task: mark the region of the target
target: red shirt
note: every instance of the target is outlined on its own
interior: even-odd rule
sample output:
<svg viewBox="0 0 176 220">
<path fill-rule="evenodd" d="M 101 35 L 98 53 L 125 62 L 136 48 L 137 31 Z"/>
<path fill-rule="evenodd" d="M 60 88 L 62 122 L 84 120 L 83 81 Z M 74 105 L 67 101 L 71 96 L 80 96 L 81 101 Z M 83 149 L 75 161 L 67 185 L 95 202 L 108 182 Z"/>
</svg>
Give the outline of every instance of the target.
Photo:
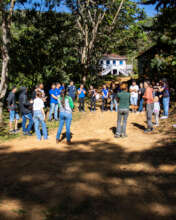
<svg viewBox="0 0 176 220">
<path fill-rule="evenodd" d="M 144 98 L 147 104 L 152 104 L 154 102 L 153 97 L 153 89 L 149 87 L 147 88 L 146 88 L 143 98 Z"/>
</svg>

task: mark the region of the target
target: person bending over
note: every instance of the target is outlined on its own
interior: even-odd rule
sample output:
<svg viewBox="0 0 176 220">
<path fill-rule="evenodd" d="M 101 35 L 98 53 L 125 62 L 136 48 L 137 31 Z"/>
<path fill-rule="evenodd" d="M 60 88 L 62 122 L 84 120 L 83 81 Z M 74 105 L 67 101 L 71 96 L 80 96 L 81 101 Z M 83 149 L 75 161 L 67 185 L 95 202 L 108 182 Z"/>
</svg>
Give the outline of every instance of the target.
<svg viewBox="0 0 176 220">
<path fill-rule="evenodd" d="M 67 95 L 65 89 L 63 92 L 62 90 L 60 97 L 58 99 L 58 103 L 60 111 L 59 118 L 59 126 L 56 138 L 56 143 L 59 143 L 61 141 L 60 138 L 61 133 L 65 122 L 66 126 L 66 135 L 67 143 L 70 144 L 71 142 L 71 137 L 70 130 L 72 118 L 72 110 L 74 107 L 73 101 L 71 97 Z"/>
<path fill-rule="evenodd" d="M 38 140 L 41 140 L 42 138 L 40 130 L 40 124 L 42 128 L 43 136 L 44 140 L 47 140 L 48 138 L 46 125 L 45 120 L 45 118 L 44 105 L 42 93 L 38 91 L 36 94 L 36 98 L 34 99 L 33 108 L 33 116 L 35 131 L 36 135 Z"/>
<path fill-rule="evenodd" d="M 116 131 L 115 138 L 118 138 L 123 137 L 121 138 L 127 137 L 126 131 L 127 119 L 129 114 L 130 98 L 130 93 L 126 91 L 128 87 L 126 83 L 123 83 L 121 86 L 121 91 L 117 96 L 119 100 L 118 114 L 117 127 Z M 123 119 L 123 123 L 121 125 L 121 123 Z"/>
</svg>

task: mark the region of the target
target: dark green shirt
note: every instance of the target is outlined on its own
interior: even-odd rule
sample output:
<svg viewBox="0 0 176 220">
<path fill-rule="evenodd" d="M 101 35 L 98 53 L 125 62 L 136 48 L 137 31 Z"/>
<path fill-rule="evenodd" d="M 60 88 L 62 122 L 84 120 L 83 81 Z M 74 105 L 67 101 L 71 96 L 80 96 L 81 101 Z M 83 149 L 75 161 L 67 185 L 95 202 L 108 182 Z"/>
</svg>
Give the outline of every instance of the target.
<svg viewBox="0 0 176 220">
<path fill-rule="evenodd" d="M 130 93 L 126 92 L 127 91 L 123 91 L 119 93 L 118 93 L 117 97 L 119 98 L 119 109 L 129 109 L 130 103 Z"/>
</svg>

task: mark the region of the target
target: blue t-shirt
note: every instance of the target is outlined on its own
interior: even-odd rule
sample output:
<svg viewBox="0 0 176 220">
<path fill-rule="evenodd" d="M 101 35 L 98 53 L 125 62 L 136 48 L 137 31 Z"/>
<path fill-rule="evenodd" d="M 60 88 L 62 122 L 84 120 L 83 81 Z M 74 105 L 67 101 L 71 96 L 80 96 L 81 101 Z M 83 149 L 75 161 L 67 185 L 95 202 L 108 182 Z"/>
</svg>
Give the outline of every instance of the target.
<svg viewBox="0 0 176 220">
<path fill-rule="evenodd" d="M 102 97 L 105 98 L 107 98 L 108 93 L 108 89 L 102 89 L 102 93 L 103 93 Z"/>
<path fill-rule="evenodd" d="M 71 96 L 75 96 L 76 91 L 76 88 L 73 84 L 73 86 L 68 86 L 68 87 L 69 96 L 73 97 Z"/>
<path fill-rule="evenodd" d="M 87 91 L 84 89 L 82 89 L 83 91 L 80 92 L 82 93 L 79 94 L 79 98 L 84 98 L 85 96 L 84 92 L 83 92 L 84 91 Z M 81 89 L 79 87 L 78 91 L 80 91 Z"/>
<path fill-rule="evenodd" d="M 59 88 L 54 89 L 56 90 L 56 96 L 59 96 L 60 95 L 62 90 L 61 87 Z"/>
<path fill-rule="evenodd" d="M 62 86 L 60 87 L 60 91 L 65 90 L 65 88 L 66 87 Z"/>
<path fill-rule="evenodd" d="M 52 95 L 56 96 L 57 98 L 57 93 L 56 89 L 52 90 L 54 89 L 50 89 L 49 93 L 50 95 L 50 103 L 58 104 L 57 103 L 59 102 L 57 100 L 52 97 Z"/>
</svg>

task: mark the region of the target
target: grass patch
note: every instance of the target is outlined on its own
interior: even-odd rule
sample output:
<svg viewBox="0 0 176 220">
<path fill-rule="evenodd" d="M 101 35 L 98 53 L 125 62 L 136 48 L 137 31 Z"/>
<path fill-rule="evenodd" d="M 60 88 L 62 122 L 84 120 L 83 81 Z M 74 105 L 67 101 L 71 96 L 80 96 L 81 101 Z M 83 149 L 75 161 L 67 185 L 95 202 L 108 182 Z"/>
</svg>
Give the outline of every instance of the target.
<svg viewBox="0 0 176 220">
<path fill-rule="evenodd" d="M 22 121 L 20 118 L 19 122 L 20 132 L 17 134 L 9 134 L 9 115 L 8 111 L 5 111 L 3 115 L 3 123 L 0 127 L 0 143 L 7 141 L 8 141 L 19 138 L 24 138 L 26 137 L 22 134 L 21 127 Z M 48 133 L 50 133 L 57 128 L 58 128 L 59 123 L 60 122 L 52 120 L 54 121 L 48 122 L 48 121 L 46 122 L 48 130 Z M 76 110 L 73 114 L 73 122 L 78 121 L 80 120 L 83 114 L 77 111 Z M 35 133 L 32 134 L 35 135 Z"/>
</svg>

